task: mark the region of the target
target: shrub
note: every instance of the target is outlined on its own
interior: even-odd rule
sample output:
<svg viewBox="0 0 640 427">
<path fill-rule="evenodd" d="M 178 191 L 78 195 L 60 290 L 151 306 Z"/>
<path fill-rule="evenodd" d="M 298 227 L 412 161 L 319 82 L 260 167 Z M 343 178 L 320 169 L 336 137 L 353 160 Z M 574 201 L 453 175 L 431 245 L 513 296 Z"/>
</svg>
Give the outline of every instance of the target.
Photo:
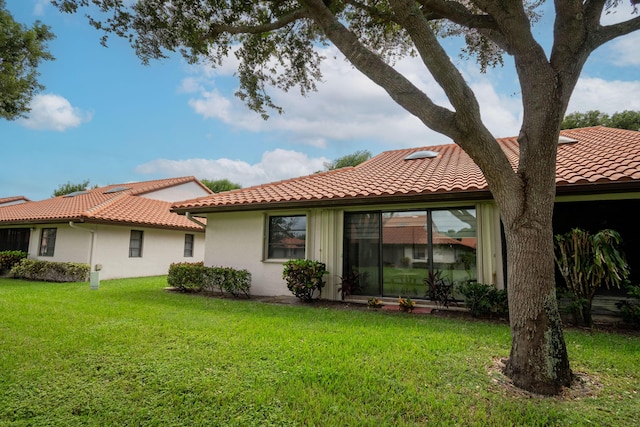
<svg viewBox="0 0 640 427">
<path fill-rule="evenodd" d="M 349 297 L 360 290 L 363 284 L 367 285 L 366 284 L 368 277 L 368 272 L 360 272 L 354 269 L 354 270 L 344 276 L 340 276 L 341 284 L 338 290 L 342 295 L 343 299 Z"/>
<path fill-rule="evenodd" d="M 627 285 L 627 294 L 628 298 L 617 303 L 616 304 L 621 313 L 624 322 L 628 324 L 640 327 L 640 285 Z"/>
<path fill-rule="evenodd" d="M 621 236 L 616 231 L 608 229 L 599 231 L 592 235 L 590 232 L 576 228 L 565 234 L 555 235 L 555 254 L 556 263 L 566 283 L 567 287 L 575 296 L 573 301 L 576 317 L 587 326 L 594 326 L 591 314 L 592 302 L 596 291 L 603 285 L 607 287 L 613 286 L 618 287 L 627 280 L 629 273 L 629 268 L 623 253 L 619 248 L 622 241 Z"/>
<path fill-rule="evenodd" d="M 18 263 L 13 266 L 10 272 L 10 276 L 31 280 L 53 282 L 77 282 L 88 281 L 90 270 L 89 264 L 79 263 L 57 262 L 53 262 L 29 259 L 24 258 Z"/>
<path fill-rule="evenodd" d="M 408 297 L 405 299 L 401 297 L 398 298 L 399 308 L 400 310 L 408 312 L 412 312 L 415 307 L 416 303 Z"/>
<path fill-rule="evenodd" d="M 369 298 L 367 304 L 369 309 L 370 308 L 375 308 L 373 309 L 381 308 L 384 304 L 382 300 L 376 297 L 371 297 L 373 298 Z"/>
<path fill-rule="evenodd" d="M 464 297 L 465 303 L 471 314 L 475 317 L 498 315 L 499 316 L 508 315 L 508 303 L 506 290 L 499 290 L 493 285 L 482 284 L 475 282 L 470 282 L 459 285 L 458 290 Z"/>
<path fill-rule="evenodd" d="M 203 262 L 198 262 L 194 263 L 174 263 L 170 265 L 169 272 L 167 280 L 169 285 L 175 287 L 184 292 L 219 292 L 220 294 L 229 293 L 236 297 L 242 294 L 248 297 L 251 285 L 251 274 L 246 270 L 237 270 L 232 268 L 222 267 L 205 267 Z"/>
<path fill-rule="evenodd" d="M 287 261 L 284 265 L 283 274 L 283 278 L 286 280 L 288 289 L 297 297 L 304 301 L 310 301 L 320 296 L 321 290 L 324 286 L 323 275 L 328 274 L 325 264 L 320 262 L 306 259 L 296 259 Z"/>
<path fill-rule="evenodd" d="M 10 269 L 21 260 L 27 258 L 28 254 L 22 251 L 0 251 L 0 273 Z"/>
<path fill-rule="evenodd" d="M 188 291 L 198 292 L 203 290 L 203 287 L 206 281 L 206 269 L 203 262 L 185 263 L 172 263 L 169 268 L 167 280 L 169 285 L 185 292 Z"/>
<path fill-rule="evenodd" d="M 216 289 L 221 293 L 229 293 L 236 297 L 240 296 L 242 293 L 248 298 L 251 285 L 251 273 L 247 270 L 237 270 L 232 268 L 218 267 L 213 267 L 208 269 L 210 274 L 208 277 L 211 289 Z"/>
<path fill-rule="evenodd" d="M 453 295 L 453 283 L 451 283 L 441 277 L 442 271 L 434 272 L 430 271 L 424 281 L 427 286 L 427 297 L 434 302 L 440 307 L 448 307 L 450 303 L 454 301 Z"/>
</svg>

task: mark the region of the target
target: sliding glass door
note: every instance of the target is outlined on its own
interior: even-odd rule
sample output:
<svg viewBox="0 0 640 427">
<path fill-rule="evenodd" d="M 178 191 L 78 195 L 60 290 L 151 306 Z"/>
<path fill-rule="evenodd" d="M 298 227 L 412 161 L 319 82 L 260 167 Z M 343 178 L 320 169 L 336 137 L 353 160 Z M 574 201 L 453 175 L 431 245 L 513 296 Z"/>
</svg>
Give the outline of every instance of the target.
<svg viewBox="0 0 640 427">
<path fill-rule="evenodd" d="M 353 294 L 374 296 L 427 298 L 427 287 L 425 280 L 430 274 L 435 275 L 449 283 L 455 284 L 476 279 L 476 215 L 473 207 L 462 209 L 434 209 L 415 211 L 384 211 L 360 213 L 345 213 L 344 272 L 354 278 L 356 286 L 351 290 Z"/>
</svg>

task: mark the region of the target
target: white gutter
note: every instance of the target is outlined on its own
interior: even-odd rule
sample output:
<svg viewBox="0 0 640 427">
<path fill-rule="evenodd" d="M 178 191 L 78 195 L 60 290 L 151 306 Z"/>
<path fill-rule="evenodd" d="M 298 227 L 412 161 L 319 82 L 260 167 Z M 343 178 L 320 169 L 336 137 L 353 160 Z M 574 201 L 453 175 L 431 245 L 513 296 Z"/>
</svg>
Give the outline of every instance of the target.
<svg viewBox="0 0 640 427">
<path fill-rule="evenodd" d="M 206 230 L 206 224 L 196 219 L 192 216 L 190 212 L 186 211 L 185 214 L 186 218 L 195 223 L 201 227 L 205 230 Z"/>
</svg>

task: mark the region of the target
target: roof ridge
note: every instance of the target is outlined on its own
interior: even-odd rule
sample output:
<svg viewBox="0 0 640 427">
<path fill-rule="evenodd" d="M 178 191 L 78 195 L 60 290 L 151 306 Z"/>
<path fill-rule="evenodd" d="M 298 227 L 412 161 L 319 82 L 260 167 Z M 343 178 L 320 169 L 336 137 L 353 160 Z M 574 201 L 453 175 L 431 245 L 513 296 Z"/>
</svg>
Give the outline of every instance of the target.
<svg viewBox="0 0 640 427">
<path fill-rule="evenodd" d="M 185 176 L 181 177 L 161 179 L 149 181 L 143 181 L 138 184 L 143 184 L 147 183 L 150 184 L 138 189 L 131 189 L 130 194 L 133 195 L 139 195 L 151 192 L 157 190 L 172 187 L 184 183 L 191 181 L 198 181 L 194 176 Z"/>
<path fill-rule="evenodd" d="M 90 217 L 96 216 L 97 212 L 114 203 L 125 196 L 130 194 L 126 192 L 122 192 L 117 194 L 113 197 L 106 200 L 90 208 L 85 211 L 85 216 Z"/>
</svg>

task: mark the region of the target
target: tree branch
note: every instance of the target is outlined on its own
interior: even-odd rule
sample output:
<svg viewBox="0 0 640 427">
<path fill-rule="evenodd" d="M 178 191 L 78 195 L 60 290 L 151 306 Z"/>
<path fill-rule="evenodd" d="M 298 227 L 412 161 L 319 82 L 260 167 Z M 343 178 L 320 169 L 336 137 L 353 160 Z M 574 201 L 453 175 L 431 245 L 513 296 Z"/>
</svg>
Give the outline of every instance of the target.
<svg viewBox="0 0 640 427">
<path fill-rule="evenodd" d="M 281 17 L 277 20 L 265 24 L 252 26 L 250 25 L 232 25 L 216 23 L 212 24 L 206 36 L 207 37 L 211 37 L 215 39 L 219 34 L 224 33 L 236 35 L 239 34 L 258 34 L 272 31 L 280 29 L 298 20 L 310 17 L 306 10 L 301 8 Z"/>
<path fill-rule="evenodd" d="M 431 20 L 446 19 L 464 27 L 472 29 L 476 29 L 497 30 L 496 22 L 492 17 L 486 14 L 477 14 L 472 12 L 461 3 L 447 0 L 418 0 L 422 7 L 421 9 L 426 19 Z"/>
<path fill-rule="evenodd" d="M 450 137 L 455 140 L 459 136 L 459 132 L 454 125 L 454 113 L 447 109 L 437 105 L 426 95 L 401 74 L 364 46 L 353 33 L 346 28 L 333 14 L 327 7 L 322 0 L 300 0 L 306 6 L 314 20 L 322 29 L 325 34 L 355 67 L 374 82 L 384 89 L 398 104 L 417 117 L 432 129 Z"/>
</svg>

